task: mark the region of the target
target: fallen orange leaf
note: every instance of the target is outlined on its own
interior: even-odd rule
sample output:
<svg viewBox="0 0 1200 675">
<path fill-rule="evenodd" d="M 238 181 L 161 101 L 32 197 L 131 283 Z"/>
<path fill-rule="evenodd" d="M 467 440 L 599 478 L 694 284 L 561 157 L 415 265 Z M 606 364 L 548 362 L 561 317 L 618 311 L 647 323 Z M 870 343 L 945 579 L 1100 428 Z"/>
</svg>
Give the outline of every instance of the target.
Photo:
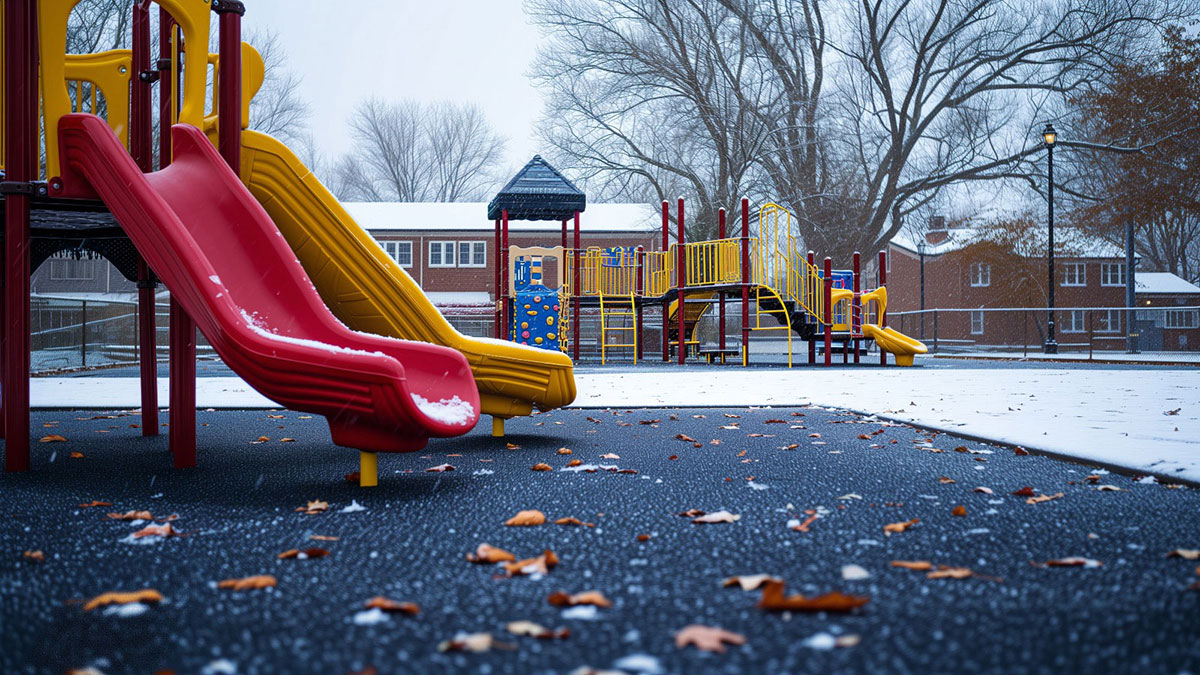
<svg viewBox="0 0 1200 675">
<path fill-rule="evenodd" d="M 939 483 L 946 484 L 952 484 L 957 482 L 955 480 L 946 476 L 943 476 L 938 479 Z"/>
<path fill-rule="evenodd" d="M 77 451 L 73 451 L 69 453 L 70 458 L 83 458 L 85 457 L 83 453 Z"/>
<path fill-rule="evenodd" d="M 572 454 L 572 450 L 564 447 L 557 450 L 557 454 L 562 455 L 568 455 Z"/>
<path fill-rule="evenodd" d="M 768 574 L 758 574 L 756 575 L 749 575 L 735 576 L 727 578 L 721 583 L 723 587 L 739 586 L 744 591 L 756 590 L 768 581 L 783 581 L 780 579 Z"/>
<path fill-rule="evenodd" d="M 928 561 L 913 561 L 893 560 L 891 562 L 891 566 L 913 570 L 922 571 L 926 571 L 932 569 L 932 563 Z"/>
<path fill-rule="evenodd" d="M 690 437 L 684 434 L 677 434 L 674 438 L 687 442 L 696 442 L 696 439 Z"/>
<path fill-rule="evenodd" d="M 543 463 L 539 463 L 532 466 L 530 470 L 543 472 L 552 471 L 553 469 L 550 465 Z"/>
<path fill-rule="evenodd" d="M 33 562 L 45 562 L 45 555 L 43 551 L 39 550 L 25 550 L 22 554 L 22 558 Z"/>
<path fill-rule="evenodd" d="M 1032 487 L 1027 486 L 1022 488 L 1011 493 L 1013 496 L 1024 497 L 1031 497 L 1035 495 L 1034 491 Z"/>
<path fill-rule="evenodd" d="M 306 507 L 297 507 L 295 511 L 311 515 L 319 514 L 328 510 L 329 506 L 328 502 L 320 500 L 314 500 L 312 501 L 308 501 Z"/>
<path fill-rule="evenodd" d="M 260 589 L 276 586 L 276 580 L 274 576 L 268 575 L 257 575 L 241 578 L 234 578 L 228 579 L 218 582 L 217 587 L 221 589 L 228 589 L 238 591 L 245 590 Z"/>
<path fill-rule="evenodd" d="M 1064 493 L 1060 492 L 1053 495 L 1040 495 L 1028 498 L 1025 502 L 1027 504 L 1034 504 L 1046 502 L 1058 499 L 1064 497 Z"/>
<path fill-rule="evenodd" d="M 312 540 L 325 541 L 339 541 L 340 537 L 313 534 L 308 537 Z"/>
<path fill-rule="evenodd" d="M 313 547 L 301 551 L 296 549 L 292 549 L 276 555 L 280 559 L 297 559 L 301 560 L 322 558 L 327 556 L 331 553 L 326 549 Z"/>
<path fill-rule="evenodd" d="M 719 628 L 705 626 L 697 624 L 692 624 L 676 632 L 674 638 L 676 648 L 683 648 L 691 645 L 703 651 L 707 651 L 721 653 L 725 653 L 725 643 L 736 645 L 742 645 L 746 643 L 746 639 L 743 635 Z"/>
<path fill-rule="evenodd" d="M 53 434 L 42 436 L 39 440 L 40 443 L 61 442 L 65 442 L 68 440 L 61 435 Z"/>
<path fill-rule="evenodd" d="M 137 511 L 131 510 L 125 513 L 107 513 L 108 518 L 122 520 L 151 520 L 153 519 L 150 511 Z"/>
<path fill-rule="evenodd" d="M 600 456 L 601 459 L 620 459 L 620 456 L 614 453 L 605 453 Z"/>
<path fill-rule="evenodd" d="M 1075 556 L 1048 560 L 1043 565 L 1047 567 L 1080 567 L 1093 568 L 1102 566 L 1102 561 Z"/>
<path fill-rule="evenodd" d="M 612 603 L 600 591 L 588 591 L 575 594 L 569 594 L 564 591 L 557 591 L 548 596 L 548 603 L 553 606 L 563 606 L 592 605 L 603 608 L 611 607 Z"/>
<path fill-rule="evenodd" d="M 582 460 L 577 459 L 573 459 L 568 462 L 566 466 L 569 467 L 579 466 L 582 465 Z"/>
<path fill-rule="evenodd" d="M 83 503 L 77 504 L 81 508 L 89 508 L 103 506 L 112 506 L 111 502 L 103 501 L 94 501 L 85 504 Z"/>
<path fill-rule="evenodd" d="M 920 519 L 914 518 L 914 519 L 907 521 L 888 524 L 883 527 L 884 531 L 889 535 L 893 533 L 899 533 L 903 532 L 913 525 L 918 523 Z"/>
<path fill-rule="evenodd" d="M 569 637 L 571 633 L 569 629 L 564 627 L 552 630 L 531 621 L 524 620 L 510 622 L 506 625 L 506 629 L 510 634 L 534 637 L 540 639 L 564 639 Z"/>
<path fill-rule="evenodd" d="M 509 577 L 531 574 L 547 574 L 549 569 L 557 565 L 559 561 L 558 557 L 553 551 L 546 549 L 542 554 L 534 558 L 511 562 L 506 562 L 502 563 Z"/>
<path fill-rule="evenodd" d="M 178 531 L 174 529 L 169 522 L 161 525 L 149 525 L 144 528 L 133 533 L 133 538 L 138 539 L 150 536 L 160 536 L 165 538 L 173 536 L 183 536 Z"/>
<path fill-rule="evenodd" d="M 799 594 L 788 596 L 784 595 L 785 582 L 776 580 L 768 580 L 763 586 L 763 594 L 757 606 L 763 609 L 775 611 L 847 612 L 869 603 L 869 597 L 849 595 L 836 591 L 810 598 Z"/>
<path fill-rule="evenodd" d="M 416 603 L 396 601 L 382 596 L 375 596 L 364 603 L 365 609 L 379 609 L 386 612 L 390 612 L 403 613 L 411 616 L 419 614 L 420 608 Z"/>
<path fill-rule="evenodd" d="M 1189 560 L 1200 560 L 1200 549 L 1194 549 L 1190 550 L 1186 549 L 1175 549 L 1167 554 L 1167 558 L 1177 557 Z"/>
<path fill-rule="evenodd" d="M 482 543 L 477 548 L 475 553 L 467 553 L 466 558 L 469 562 L 482 564 L 509 561 L 515 560 L 515 556 L 511 553 L 505 550 L 490 545 L 486 543 Z"/>
<path fill-rule="evenodd" d="M 144 589 L 138 591 L 124 592 L 112 591 L 103 593 L 89 600 L 83 607 L 83 611 L 90 611 L 97 608 L 115 604 L 146 603 L 160 603 L 164 598 L 159 592 L 153 589 Z"/>
<path fill-rule="evenodd" d="M 545 514 L 538 510 L 535 509 L 531 510 L 522 510 L 505 522 L 505 526 L 537 526 L 545 523 Z"/>
<path fill-rule="evenodd" d="M 574 517 L 566 517 L 555 520 L 555 524 L 562 525 L 580 526 L 583 525 L 582 521 Z"/>
<path fill-rule="evenodd" d="M 967 514 L 966 506 L 962 505 L 958 505 L 953 508 L 951 512 L 953 516 L 965 517 Z"/>
</svg>

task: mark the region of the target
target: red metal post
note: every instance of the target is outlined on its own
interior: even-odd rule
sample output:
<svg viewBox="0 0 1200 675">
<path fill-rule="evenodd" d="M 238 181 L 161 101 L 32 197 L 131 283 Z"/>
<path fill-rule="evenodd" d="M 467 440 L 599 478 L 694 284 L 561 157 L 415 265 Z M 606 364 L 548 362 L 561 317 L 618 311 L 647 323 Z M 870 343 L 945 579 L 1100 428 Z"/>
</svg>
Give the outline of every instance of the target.
<svg viewBox="0 0 1200 675">
<path fill-rule="evenodd" d="M 6 471 L 27 471 L 30 467 L 30 419 L 29 404 L 30 336 L 29 276 L 30 272 L 29 228 L 31 193 L 12 192 L 5 195 L 3 374 L 3 405 Z M 37 3 L 32 0 L 7 0 L 4 9 L 5 46 L 4 60 L 5 86 L 6 181 L 12 183 L 30 183 L 38 179 L 39 137 L 37 71 Z"/>
<path fill-rule="evenodd" d="M 644 280 L 645 260 L 645 252 L 642 246 L 637 246 L 637 254 L 635 288 L 635 318 L 636 322 L 635 339 L 636 344 L 635 353 L 635 360 L 639 361 L 643 359 L 644 352 L 643 347 L 643 305 L 642 301 L 645 290 Z"/>
<path fill-rule="evenodd" d="M 561 221 L 561 245 L 565 250 L 568 246 L 568 221 L 565 219 Z"/>
<path fill-rule="evenodd" d="M 886 270 L 887 254 L 885 250 L 878 253 L 878 286 L 882 287 L 886 285 Z M 886 311 L 881 307 L 879 319 L 879 326 L 886 329 L 887 323 Z M 880 361 L 881 365 L 887 365 L 887 352 L 880 347 Z"/>
<path fill-rule="evenodd" d="M 500 219 L 494 221 L 495 230 L 494 241 L 494 286 L 495 290 L 494 335 L 495 339 L 502 339 L 502 324 L 503 290 L 501 286 L 501 240 Z"/>
<path fill-rule="evenodd" d="M 159 168 L 166 168 L 170 163 L 172 146 L 170 132 L 175 109 L 176 71 L 172 65 L 176 28 L 175 22 L 166 9 L 160 7 L 159 18 L 159 61 L 161 65 L 159 83 L 159 113 L 160 117 L 159 134 L 160 138 L 159 149 Z"/>
<path fill-rule="evenodd" d="M 667 254 L 669 250 L 669 204 L 668 200 L 663 200 L 661 206 L 662 251 L 664 254 L 662 258 L 663 270 L 660 271 L 665 275 L 668 259 Z M 664 299 L 662 306 L 662 359 L 665 363 L 670 361 L 669 324 L 669 301 Z"/>
<path fill-rule="evenodd" d="M 155 294 L 155 283 L 145 261 L 138 258 L 138 309 L 139 355 L 141 394 L 141 427 L 143 436 L 154 436 L 159 434 L 157 383 L 157 340 Z"/>
<path fill-rule="evenodd" d="M 240 143 L 242 121 L 241 44 L 241 15 L 244 10 L 239 3 L 222 3 L 219 15 L 219 87 L 217 108 L 219 116 L 218 139 L 218 151 L 235 173 L 240 173 Z"/>
<path fill-rule="evenodd" d="M 832 362 L 832 263 L 831 257 L 825 257 L 823 269 L 823 288 L 824 340 L 824 364 L 829 367 Z"/>
<path fill-rule="evenodd" d="M 501 285 L 502 299 L 501 314 L 502 324 L 501 328 L 503 339 L 508 339 L 510 326 L 511 300 L 509 293 L 509 280 L 511 272 L 509 268 L 509 229 L 508 210 L 503 209 L 501 219 L 501 253 L 500 262 L 502 266 L 501 273 Z"/>
<path fill-rule="evenodd" d="M 581 277 L 581 249 L 580 214 L 577 210 L 574 214 L 574 247 L 575 251 L 574 262 L 574 286 L 576 297 L 581 295 L 580 283 Z M 580 353 L 580 327 L 579 323 L 580 311 L 579 303 L 575 301 L 572 305 L 573 321 L 573 359 L 578 361 Z"/>
<path fill-rule="evenodd" d="M 720 357 L 722 364 L 724 361 L 724 351 L 726 347 L 725 322 L 726 318 L 726 301 L 725 294 L 723 291 L 719 293 L 719 316 L 718 347 L 721 353 Z M 726 212 L 724 208 L 720 208 L 718 212 L 718 238 L 722 240 L 726 239 Z M 717 264 L 721 269 L 724 274 L 723 262 L 718 251 L 718 257 Z"/>
<path fill-rule="evenodd" d="M 131 54 L 130 131 L 129 143 L 131 154 L 143 172 L 153 171 L 152 142 L 152 83 L 143 77 L 144 73 L 150 72 L 150 48 L 151 44 L 149 3 L 133 3 L 131 21 L 133 33 Z"/>
<path fill-rule="evenodd" d="M 685 364 L 686 350 L 685 311 L 686 266 L 685 245 L 685 217 L 684 200 L 681 196 L 678 200 L 677 213 L 677 244 L 676 267 L 677 299 L 677 312 L 678 350 L 677 361 L 679 365 Z"/>
<path fill-rule="evenodd" d="M 862 334 L 863 312 L 861 297 L 861 257 L 859 252 L 855 251 L 853 255 L 853 298 L 851 310 L 851 331 L 853 343 L 854 364 L 860 364 L 860 340 L 857 336 Z"/>
<path fill-rule="evenodd" d="M 742 360 L 743 366 L 748 366 L 748 344 L 750 331 L 749 324 L 749 291 L 752 278 L 750 266 L 749 213 L 749 205 L 748 198 L 741 198 L 741 223 L 742 227 L 741 244 L 741 288 L 742 294 L 741 298 L 742 318 Z"/>
<path fill-rule="evenodd" d="M 808 341 L 808 363 L 811 365 L 815 365 L 816 361 L 816 338 L 815 335 Z M 807 253 L 807 262 L 810 269 L 815 268 L 815 254 L 811 249 Z M 812 289 L 806 289 L 806 292 L 812 292 Z M 807 287 L 807 282 L 805 282 L 805 286 Z"/>
</svg>

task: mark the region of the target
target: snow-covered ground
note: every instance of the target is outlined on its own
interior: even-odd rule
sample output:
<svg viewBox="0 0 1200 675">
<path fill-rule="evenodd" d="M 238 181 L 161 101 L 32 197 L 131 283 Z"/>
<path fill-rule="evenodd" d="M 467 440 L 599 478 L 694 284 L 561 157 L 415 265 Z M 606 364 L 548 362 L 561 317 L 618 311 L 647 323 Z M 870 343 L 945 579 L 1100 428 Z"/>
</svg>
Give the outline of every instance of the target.
<svg viewBox="0 0 1200 675">
<path fill-rule="evenodd" d="M 1090 354 L 1086 352 L 1068 352 L 1047 356 L 1034 350 L 1026 355 L 1016 352 L 984 351 L 947 351 L 936 355 L 935 358 L 965 358 L 998 359 L 1025 361 L 1085 361 L 1159 364 L 1168 363 L 1192 363 L 1200 365 L 1200 352 L 1175 351 L 1171 352 L 1143 352 L 1132 354 L 1122 351 L 1096 351 Z"/>
<path fill-rule="evenodd" d="M 775 369 L 695 369 L 676 371 L 632 368 L 623 370 L 584 371 L 577 374 L 579 393 L 575 406 L 597 407 L 750 406 L 815 404 L 846 408 L 931 427 L 1161 475 L 1200 481 L 1200 372 L 1187 367 L 1176 370 L 1022 369 Z M 36 378 L 31 382 L 33 407 L 127 409 L 139 406 L 136 378 Z M 197 405 L 202 408 L 262 408 L 276 406 L 237 378 L 198 378 Z M 167 402 L 167 381 L 159 380 L 160 402 Z"/>
</svg>

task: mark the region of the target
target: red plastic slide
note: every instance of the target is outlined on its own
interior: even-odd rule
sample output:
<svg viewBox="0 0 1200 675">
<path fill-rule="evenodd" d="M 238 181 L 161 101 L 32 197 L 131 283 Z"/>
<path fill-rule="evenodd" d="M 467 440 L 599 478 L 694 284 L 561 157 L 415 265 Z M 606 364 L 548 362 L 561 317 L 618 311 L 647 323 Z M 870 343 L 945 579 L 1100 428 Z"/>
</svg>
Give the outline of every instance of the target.
<svg viewBox="0 0 1200 675">
<path fill-rule="evenodd" d="M 472 428 L 478 419 L 479 397 L 468 363 L 459 352 L 443 347 L 359 333 L 344 326 L 326 308 L 294 254 L 265 211 L 232 172 L 199 129 L 185 124 L 173 127 L 173 161 L 165 170 L 143 175 L 104 120 L 88 114 L 70 114 L 59 120 L 64 184 L 53 186 L 73 194 L 90 186 L 106 204 L 131 240 L 227 365 L 262 394 L 289 408 L 326 416 L 335 444 L 370 451 L 410 451 L 422 448 L 430 437 L 458 436 Z"/>
</svg>

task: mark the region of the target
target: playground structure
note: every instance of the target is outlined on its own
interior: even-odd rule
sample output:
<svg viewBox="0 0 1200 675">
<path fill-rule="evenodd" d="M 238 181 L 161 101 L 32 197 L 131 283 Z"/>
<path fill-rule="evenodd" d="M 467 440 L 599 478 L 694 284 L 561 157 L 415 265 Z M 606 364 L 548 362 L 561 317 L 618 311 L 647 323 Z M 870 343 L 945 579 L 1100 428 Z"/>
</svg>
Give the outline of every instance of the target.
<svg viewBox="0 0 1200 675">
<path fill-rule="evenodd" d="M 792 228 L 792 214 L 773 202 L 761 206 L 752 225 L 749 199 L 741 201 L 741 237 L 727 237 L 725 209 L 718 211 L 718 239 L 688 243 L 685 234 L 685 204 L 682 198 L 677 203 L 675 243 L 670 242 L 671 204 L 662 201 L 662 250 L 581 248 L 578 211 L 574 213 L 574 247 L 567 246 L 567 220 L 563 220 L 562 243 L 555 248 L 523 248 L 507 246 L 508 212 L 502 212 L 497 226 L 497 249 L 508 249 L 509 266 L 497 270 L 498 296 L 502 298 L 497 319 L 509 339 L 520 340 L 522 306 L 514 303 L 514 281 L 501 279 L 518 262 L 537 264 L 543 255 L 559 257 L 560 303 L 571 308 L 570 348 L 576 361 L 580 354 L 579 308 L 590 307 L 599 309 L 601 363 L 608 362 L 610 350 L 627 356 L 635 363 L 644 358 L 644 307 L 662 306 L 662 361 L 669 362 L 673 353 L 681 365 L 689 353 L 724 363 L 727 356 L 739 356 L 743 366 L 750 364 L 750 335 L 762 331 L 781 331 L 786 335 L 789 367 L 793 365 L 793 335 L 808 343 L 808 363 L 816 363 L 817 343 L 823 343 L 824 365 L 832 365 L 835 342 L 841 349 L 844 362 L 861 363 L 863 339 L 878 343 L 883 365 L 892 353 L 898 366 L 912 366 L 915 355 L 926 353 L 925 344 L 887 327 L 886 252 L 878 253 L 878 287 L 867 292 L 862 289 L 861 255 L 855 253 L 851 270 L 833 270 L 830 257 L 818 268 L 813 251 L 802 254 Z M 741 334 L 736 347 L 728 344 L 726 333 L 726 305 L 729 300 L 741 302 Z M 716 309 L 720 329 L 715 344 L 702 344 L 695 334 L 701 318 Z M 560 334 L 565 352 L 568 337 L 565 330 Z"/>
<path fill-rule="evenodd" d="M 3 0 L 3 132 L 4 282 L 3 412 L 6 470 L 29 469 L 29 277 L 32 265 L 59 251 L 84 251 L 107 257 L 138 286 L 143 435 L 159 433 L 152 289 L 160 281 L 171 291 L 169 445 L 177 468 L 195 465 L 195 331 L 198 325 L 223 360 L 260 393 L 291 408 L 326 415 L 335 444 L 360 449 L 360 485 L 376 484 L 376 452 L 419 450 L 428 438 L 465 434 L 483 412 L 493 417 L 493 433 L 502 434 L 504 419 L 570 403 L 576 395 L 571 361 L 561 353 L 467 338 L 454 331 L 410 277 L 353 220 L 294 154 L 271 137 L 247 131 L 249 102 L 264 79 L 262 57 L 240 38 L 244 4 L 235 0 L 158 0 L 160 54 L 151 62 L 150 0 L 132 4 L 132 48 L 87 55 L 66 54 L 66 21 L 78 0 Z M 159 151 L 154 172 L 152 86 L 159 88 Z M 219 14 L 219 54 L 207 53 L 211 11 Z M 39 170 L 39 151 L 44 149 L 45 176 Z M 116 219 L 96 226 L 96 214 Z M 47 130 L 41 148 L 39 127 Z"/>
</svg>

